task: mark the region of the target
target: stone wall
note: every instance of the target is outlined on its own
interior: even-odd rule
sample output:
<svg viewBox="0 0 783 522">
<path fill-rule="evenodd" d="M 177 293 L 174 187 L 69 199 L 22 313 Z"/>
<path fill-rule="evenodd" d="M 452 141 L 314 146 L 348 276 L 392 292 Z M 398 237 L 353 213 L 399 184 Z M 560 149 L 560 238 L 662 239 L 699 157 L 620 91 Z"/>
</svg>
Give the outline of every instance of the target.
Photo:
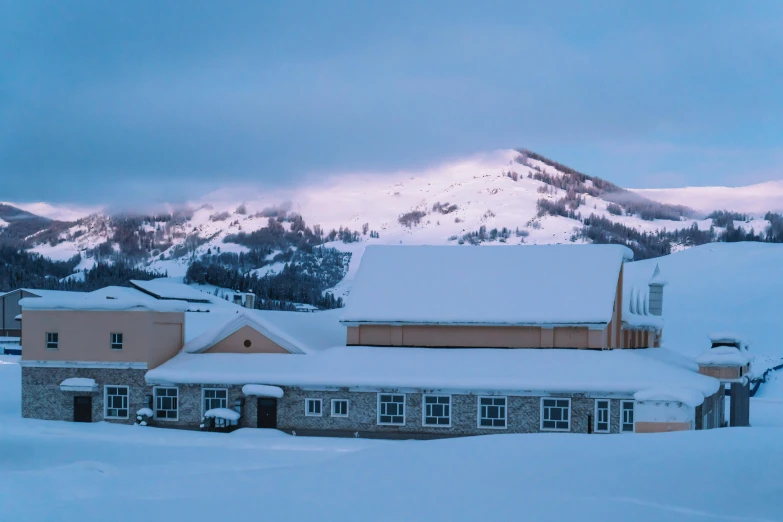
<svg viewBox="0 0 783 522">
<path fill-rule="evenodd" d="M 92 422 L 105 420 L 112 422 L 131 424 L 135 422 L 135 412 L 145 406 L 145 396 L 151 393 L 151 388 L 146 385 L 144 378 L 147 370 L 84 368 L 52 368 L 22 367 L 22 416 L 28 418 L 74 421 L 74 396 L 92 396 Z M 117 385 L 129 387 L 128 405 L 129 409 L 128 419 L 104 419 L 104 385 Z M 99 388 L 94 392 L 64 392 L 60 390 L 60 383 L 71 377 L 91 378 L 95 380 Z"/>
</svg>

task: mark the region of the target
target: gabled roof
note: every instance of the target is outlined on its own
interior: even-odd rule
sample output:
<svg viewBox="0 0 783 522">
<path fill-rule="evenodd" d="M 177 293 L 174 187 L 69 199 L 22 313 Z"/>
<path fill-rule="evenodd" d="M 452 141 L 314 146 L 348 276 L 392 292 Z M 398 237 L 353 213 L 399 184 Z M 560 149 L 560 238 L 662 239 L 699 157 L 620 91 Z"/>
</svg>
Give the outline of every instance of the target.
<svg viewBox="0 0 783 522">
<path fill-rule="evenodd" d="M 295 341 L 269 323 L 255 316 L 242 312 L 235 314 L 218 327 L 209 330 L 187 342 L 182 348 L 182 352 L 192 354 L 199 354 L 206 351 L 219 342 L 246 326 L 252 328 L 291 353 L 302 354 L 306 351 Z"/>
<path fill-rule="evenodd" d="M 602 325 L 610 322 L 621 267 L 624 261 L 632 259 L 631 249 L 617 245 L 537 245 L 516 247 L 414 246 L 368 246 L 363 255 L 342 320 L 347 323 L 414 324 L 554 325 Z"/>
<path fill-rule="evenodd" d="M 137 289 L 158 299 L 166 300 L 167 299 L 180 300 L 197 303 L 209 303 L 213 302 L 213 296 L 207 293 L 199 291 L 185 284 L 154 280 L 147 281 L 137 280 L 130 280 L 130 284 Z"/>
</svg>

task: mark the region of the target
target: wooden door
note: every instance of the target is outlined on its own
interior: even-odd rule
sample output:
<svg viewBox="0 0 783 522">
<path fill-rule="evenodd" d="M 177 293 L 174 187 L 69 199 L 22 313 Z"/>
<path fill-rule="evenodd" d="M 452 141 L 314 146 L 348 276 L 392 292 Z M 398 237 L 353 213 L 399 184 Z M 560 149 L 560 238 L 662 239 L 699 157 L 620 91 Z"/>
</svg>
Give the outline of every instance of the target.
<svg viewBox="0 0 783 522">
<path fill-rule="evenodd" d="M 74 422 L 92 422 L 92 397 L 88 396 L 74 396 Z"/>
<path fill-rule="evenodd" d="M 257 424 L 258 428 L 270 428 L 275 429 L 277 426 L 277 400 L 273 398 L 259 398 L 257 405 Z"/>
</svg>

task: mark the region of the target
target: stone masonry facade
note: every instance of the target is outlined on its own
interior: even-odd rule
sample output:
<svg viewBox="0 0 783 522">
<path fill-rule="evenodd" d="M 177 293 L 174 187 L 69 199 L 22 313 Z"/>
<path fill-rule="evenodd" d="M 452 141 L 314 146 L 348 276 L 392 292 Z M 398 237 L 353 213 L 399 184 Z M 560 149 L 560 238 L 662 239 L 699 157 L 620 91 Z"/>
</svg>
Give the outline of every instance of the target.
<svg viewBox="0 0 783 522">
<path fill-rule="evenodd" d="M 375 437 L 380 438 L 431 438 L 508 433 L 535 433 L 541 431 L 541 397 L 506 395 L 506 428 L 478 427 L 479 394 L 451 394 L 451 425 L 447 427 L 428 426 L 423 424 L 422 412 L 424 392 L 405 393 L 405 424 L 400 426 L 378 425 L 378 393 L 401 393 L 395 390 L 365 391 L 334 390 L 330 391 L 305 390 L 295 387 L 284 387 L 284 397 L 277 400 L 277 428 L 302 435 Z M 22 415 L 29 418 L 73 421 L 74 395 L 88 395 L 92 397 L 92 421 L 134 423 L 136 411 L 148 405 L 156 387 L 145 383 L 145 370 L 79 368 L 40 368 L 24 367 L 22 373 Z M 153 419 L 152 425 L 161 427 L 199 429 L 204 411 L 203 389 L 227 389 L 227 407 L 233 409 L 237 401 L 243 405 L 238 427 L 257 427 L 257 397 L 245 397 L 238 385 L 203 384 L 169 386 L 177 388 L 178 419 Z M 588 424 L 595 421 L 595 399 L 580 394 L 546 396 L 553 398 L 569 398 L 571 419 L 569 433 L 589 433 Z M 104 388 L 108 385 L 129 386 L 129 419 L 104 419 Z M 94 378 L 99 388 L 94 392 L 63 392 L 58 385 L 68 377 Z M 630 396 L 626 399 L 610 398 L 610 433 L 620 433 L 621 400 L 633 400 Z M 347 417 L 331 416 L 331 401 L 335 399 L 348 399 L 349 412 Z M 719 407 L 721 394 L 717 393 L 697 409 L 696 428 L 701 430 L 701 411 Z M 306 399 L 321 399 L 321 416 L 306 416 L 305 411 Z"/>
</svg>

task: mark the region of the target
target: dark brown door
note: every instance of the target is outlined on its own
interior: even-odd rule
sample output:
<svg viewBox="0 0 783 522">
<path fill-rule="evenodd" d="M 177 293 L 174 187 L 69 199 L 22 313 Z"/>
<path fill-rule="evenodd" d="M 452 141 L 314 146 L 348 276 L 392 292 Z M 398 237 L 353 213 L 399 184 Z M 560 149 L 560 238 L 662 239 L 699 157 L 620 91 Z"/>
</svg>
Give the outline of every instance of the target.
<svg viewBox="0 0 783 522">
<path fill-rule="evenodd" d="M 277 408 L 277 400 L 273 398 L 259 398 L 257 406 L 257 422 L 258 428 L 276 428 Z"/>
<path fill-rule="evenodd" d="M 89 396 L 74 396 L 74 422 L 92 422 L 92 398 Z"/>
</svg>

